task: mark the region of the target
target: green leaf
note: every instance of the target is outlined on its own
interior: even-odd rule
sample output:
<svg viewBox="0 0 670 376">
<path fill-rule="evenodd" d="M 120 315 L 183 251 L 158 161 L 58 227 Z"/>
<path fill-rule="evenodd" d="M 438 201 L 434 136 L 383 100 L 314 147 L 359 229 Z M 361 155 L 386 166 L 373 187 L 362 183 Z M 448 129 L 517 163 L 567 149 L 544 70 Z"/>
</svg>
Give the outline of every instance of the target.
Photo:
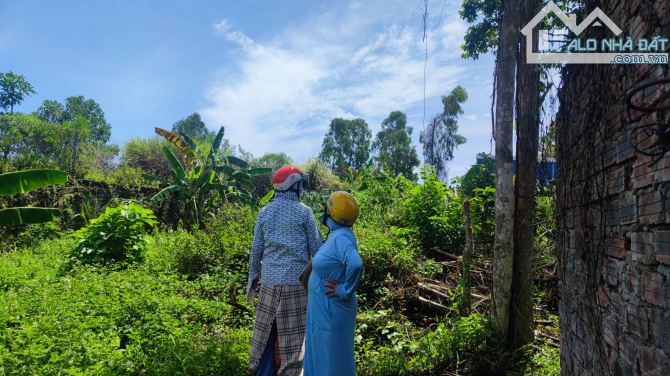
<svg viewBox="0 0 670 376">
<path fill-rule="evenodd" d="M 273 190 L 271 190 L 261 199 L 260 204 L 264 206 L 266 205 L 273 199 L 275 191 Z"/>
<path fill-rule="evenodd" d="M 256 188 L 254 184 L 249 181 L 245 180 L 239 180 L 237 183 L 243 188 L 248 191 L 251 192 L 253 192 Z"/>
<path fill-rule="evenodd" d="M 248 170 L 245 172 L 252 176 L 258 176 L 268 174 L 272 172 L 272 169 L 270 168 L 252 168 Z"/>
<path fill-rule="evenodd" d="M 50 208 L 26 207 L 16 207 L 14 208 L 8 208 L 0 210 L 0 225 L 8 226 L 17 225 L 37 223 L 50 222 L 62 216 L 61 210 Z"/>
<path fill-rule="evenodd" d="M 224 127 L 221 127 L 217 134 L 217 135 L 211 145 L 210 150 L 208 157 L 208 159 L 212 159 L 214 155 L 214 154 L 220 147 L 224 134 Z"/>
<path fill-rule="evenodd" d="M 182 181 L 185 180 L 186 174 L 183 166 L 176 156 L 175 156 L 168 146 L 163 146 L 162 149 L 163 153 L 171 167 L 171 171 L 175 178 Z"/>
<path fill-rule="evenodd" d="M 244 181 L 251 182 L 251 176 L 247 173 L 243 171 L 237 171 L 232 175 L 235 180 L 240 181 Z"/>
<path fill-rule="evenodd" d="M 241 159 L 233 156 L 227 156 L 226 158 L 229 164 L 230 163 L 231 164 L 245 169 L 248 168 L 248 163 Z"/>
<path fill-rule="evenodd" d="M 187 135 L 179 131 L 179 135 L 187 146 L 192 150 L 191 152 L 195 151 L 200 156 L 201 152 L 194 140 L 192 139 Z"/>
<path fill-rule="evenodd" d="M 164 185 L 170 185 L 170 183 L 166 180 L 158 176 L 153 175 L 149 174 L 142 174 L 143 178 L 148 181 L 157 181 Z"/>
<path fill-rule="evenodd" d="M 172 185 L 163 189 L 151 198 L 152 201 L 162 201 L 171 198 L 173 193 L 177 192 L 181 190 L 181 186 L 176 185 Z"/>
<path fill-rule="evenodd" d="M 64 184 L 67 180 L 67 175 L 65 172 L 57 170 L 48 170 L 26 170 L 0 174 L 0 195 L 9 195 L 23 193 L 40 188 L 56 184 Z"/>
</svg>

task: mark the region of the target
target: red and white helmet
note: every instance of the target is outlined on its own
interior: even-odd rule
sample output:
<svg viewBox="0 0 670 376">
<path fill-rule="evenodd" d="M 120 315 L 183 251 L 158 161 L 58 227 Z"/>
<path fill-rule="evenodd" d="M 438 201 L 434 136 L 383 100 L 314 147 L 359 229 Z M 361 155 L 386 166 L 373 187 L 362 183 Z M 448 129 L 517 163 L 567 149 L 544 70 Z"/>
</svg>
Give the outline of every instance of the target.
<svg viewBox="0 0 670 376">
<path fill-rule="evenodd" d="M 280 191 L 285 191 L 289 189 L 296 183 L 302 181 L 303 177 L 302 171 L 298 168 L 292 165 L 286 165 L 281 167 L 274 172 L 272 176 L 272 184 L 275 190 Z"/>
</svg>

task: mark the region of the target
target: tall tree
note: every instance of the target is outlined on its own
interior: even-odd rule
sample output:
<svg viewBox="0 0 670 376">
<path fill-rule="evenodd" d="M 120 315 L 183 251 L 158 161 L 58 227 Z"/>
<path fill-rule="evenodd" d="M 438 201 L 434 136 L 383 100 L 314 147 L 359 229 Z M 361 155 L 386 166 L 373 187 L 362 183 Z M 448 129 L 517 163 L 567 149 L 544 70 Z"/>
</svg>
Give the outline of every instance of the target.
<svg viewBox="0 0 670 376">
<path fill-rule="evenodd" d="M 467 100 L 467 92 L 460 85 L 453 89 L 449 95 L 442 98 L 443 110 L 440 114 L 436 115 L 428 125 L 425 131 L 421 132 L 420 141 L 423 145 L 424 159 L 425 163 L 433 166 L 439 180 L 443 181 L 447 181 L 447 162 L 453 159 L 453 151 L 460 145 L 466 142 L 466 138 L 458 133 L 458 124 L 457 119 L 463 112 L 461 104 Z"/>
<path fill-rule="evenodd" d="M 50 123 L 55 123 L 57 124 L 62 122 L 64 118 L 64 114 L 65 110 L 64 106 L 59 102 L 55 100 L 44 100 L 35 112 L 34 114 L 43 120 Z"/>
<path fill-rule="evenodd" d="M 208 130 L 200 115 L 196 112 L 174 123 L 172 127 L 172 131 L 178 133 L 182 133 L 193 139 L 210 142 L 215 138 L 215 133 Z"/>
<path fill-rule="evenodd" d="M 525 56 L 521 52 L 517 66 L 517 101 L 516 105 L 517 123 L 517 142 L 516 146 L 517 160 L 515 193 L 514 236 L 514 264 L 512 284 L 512 309 L 510 321 L 509 338 L 514 346 L 519 347 L 532 342 L 534 337 L 532 290 L 533 290 L 533 255 L 535 232 L 533 222 L 535 207 L 536 183 L 536 170 L 539 139 L 540 105 L 540 76 L 538 64 L 526 64 Z M 522 0 L 520 13 L 522 26 L 528 23 L 540 9 L 541 0 Z M 526 38 L 518 34 L 520 45 L 519 51 L 524 52 L 526 48 Z M 534 41 L 539 40 L 535 36 Z"/>
<path fill-rule="evenodd" d="M 364 120 L 359 118 L 350 120 L 340 118 L 336 118 L 331 121 L 328 132 L 324 137 L 322 145 L 322 150 L 319 156 L 319 160 L 328 165 L 331 170 L 335 171 L 351 169 L 359 170 L 365 166 L 369 159 L 370 149 L 371 132 L 367 124 Z"/>
<path fill-rule="evenodd" d="M 513 156 L 513 146 L 515 75 L 518 49 L 519 20 L 518 11 L 521 5 L 521 0 L 502 0 L 501 23 L 496 60 L 495 127 L 496 181 L 496 219 L 493 274 L 493 311 L 495 330 L 500 337 L 507 339 L 510 317 L 514 251 L 514 188 L 512 168 Z"/>
<path fill-rule="evenodd" d="M 255 160 L 253 164 L 262 167 L 268 167 L 274 169 L 281 167 L 281 166 L 294 163 L 293 159 L 285 153 L 281 152 L 282 153 L 266 153 L 259 158 Z"/>
<path fill-rule="evenodd" d="M 412 180 L 416 180 L 416 175 L 413 171 L 420 163 L 415 147 L 411 141 L 411 136 L 413 128 L 407 126 L 407 117 L 402 111 L 393 111 L 389 115 L 382 123 L 382 130 L 377 134 L 372 146 L 373 150 L 377 151 L 376 162 L 384 171 L 393 176 L 402 175 Z"/>
<path fill-rule="evenodd" d="M 88 124 L 90 140 L 104 143 L 108 142 L 111 136 L 111 125 L 107 122 L 104 112 L 98 103 L 92 99 L 87 99 L 83 96 L 70 96 L 65 99 L 65 105 L 53 100 L 45 100 L 34 113 L 36 115 L 45 121 L 58 124 L 63 124 L 67 122 L 72 122 L 80 118 L 84 119 Z"/>
<path fill-rule="evenodd" d="M 20 104 L 25 98 L 25 97 L 36 93 L 32 85 L 27 81 L 23 75 L 17 74 L 11 72 L 5 73 L 0 73 L 0 107 L 7 111 L 9 108 L 9 113 L 13 114 L 14 106 Z"/>
</svg>

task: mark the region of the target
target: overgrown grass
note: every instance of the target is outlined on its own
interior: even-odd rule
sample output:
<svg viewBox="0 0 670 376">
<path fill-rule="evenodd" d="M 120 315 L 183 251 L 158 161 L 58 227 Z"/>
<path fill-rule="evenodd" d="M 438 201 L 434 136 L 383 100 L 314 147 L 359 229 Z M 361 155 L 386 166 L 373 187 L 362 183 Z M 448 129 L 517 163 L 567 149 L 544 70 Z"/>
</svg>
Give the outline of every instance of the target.
<svg viewBox="0 0 670 376">
<path fill-rule="evenodd" d="M 77 265 L 69 270 L 68 256 L 76 246 L 77 239 L 50 225 L 31 226 L 27 232 L 14 234 L 2 244 L 11 244 L 0 256 L 0 375 L 131 375 L 229 375 L 246 374 L 254 308 L 244 298 L 248 258 L 258 207 L 228 205 L 222 211 L 222 217 L 209 222 L 205 229 L 154 231 L 142 261 L 125 267 Z M 354 192 L 366 211 L 355 229 L 365 268 L 359 291 L 360 308 L 355 342 L 358 371 L 360 375 L 437 375 L 452 372 L 463 374 L 498 374 L 512 370 L 534 375 L 556 375 L 560 372 L 558 350 L 550 344 L 536 343 L 521 364 L 518 357 L 506 353 L 491 333 L 488 318 L 478 312 L 463 318 L 453 313 L 421 321 L 405 311 L 408 300 L 403 300 L 421 278 L 443 279 L 449 270 L 429 257 L 425 247 L 434 247 L 428 240 L 432 230 L 441 231 L 442 241 L 457 249 L 461 241 L 459 226 L 443 227 L 460 213 L 460 200 L 447 200 L 453 192 L 444 190 L 431 180 L 428 188 L 418 188 L 401 177 L 371 180 L 366 191 Z M 411 221 L 412 212 L 430 213 L 430 222 Z M 551 248 L 551 231 L 546 231 L 540 247 Z M 317 211 L 321 197 L 316 193 L 310 202 Z"/>
</svg>

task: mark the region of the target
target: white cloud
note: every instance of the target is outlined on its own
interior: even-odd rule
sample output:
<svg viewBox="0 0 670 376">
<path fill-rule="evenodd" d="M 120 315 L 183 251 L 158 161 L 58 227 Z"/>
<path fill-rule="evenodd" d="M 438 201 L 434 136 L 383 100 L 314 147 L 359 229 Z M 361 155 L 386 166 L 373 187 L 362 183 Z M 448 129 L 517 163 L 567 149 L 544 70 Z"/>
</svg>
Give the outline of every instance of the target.
<svg viewBox="0 0 670 376">
<path fill-rule="evenodd" d="M 207 91 L 206 96 L 210 103 L 201 112 L 209 124 L 225 124 L 227 137 L 257 155 L 269 151 L 284 151 L 300 161 L 317 155 L 330 120 L 334 117 L 363 117 L 375 131 L 384 117 L 394 110 L 408 111 L 422 102 L 424 95 L 424 46 L 421 39 L 422 29 L 400 17 L 391 17 L 389 12 L 377 12 L 385 7 L 383 2 L 362 3 L 353 1 L 344 9 L 314 15 L 277 33 L 275 39 L 259 41 L 251 39 L 225 19 L 214 23 L 213 30 L 232 44 L 235 69 L 223 72 Z M 428 59 L 426 66 L 426 97 L 441 106 L 434 97 L 444 95 L 466 71 L 460 64 L 458 47 L 465 25 L 456 17 L 445 17 L 442 24 L 429 30 Z M 383 24 L 387 19 L 396 19 L 395 23 Z"/>
</svg>

